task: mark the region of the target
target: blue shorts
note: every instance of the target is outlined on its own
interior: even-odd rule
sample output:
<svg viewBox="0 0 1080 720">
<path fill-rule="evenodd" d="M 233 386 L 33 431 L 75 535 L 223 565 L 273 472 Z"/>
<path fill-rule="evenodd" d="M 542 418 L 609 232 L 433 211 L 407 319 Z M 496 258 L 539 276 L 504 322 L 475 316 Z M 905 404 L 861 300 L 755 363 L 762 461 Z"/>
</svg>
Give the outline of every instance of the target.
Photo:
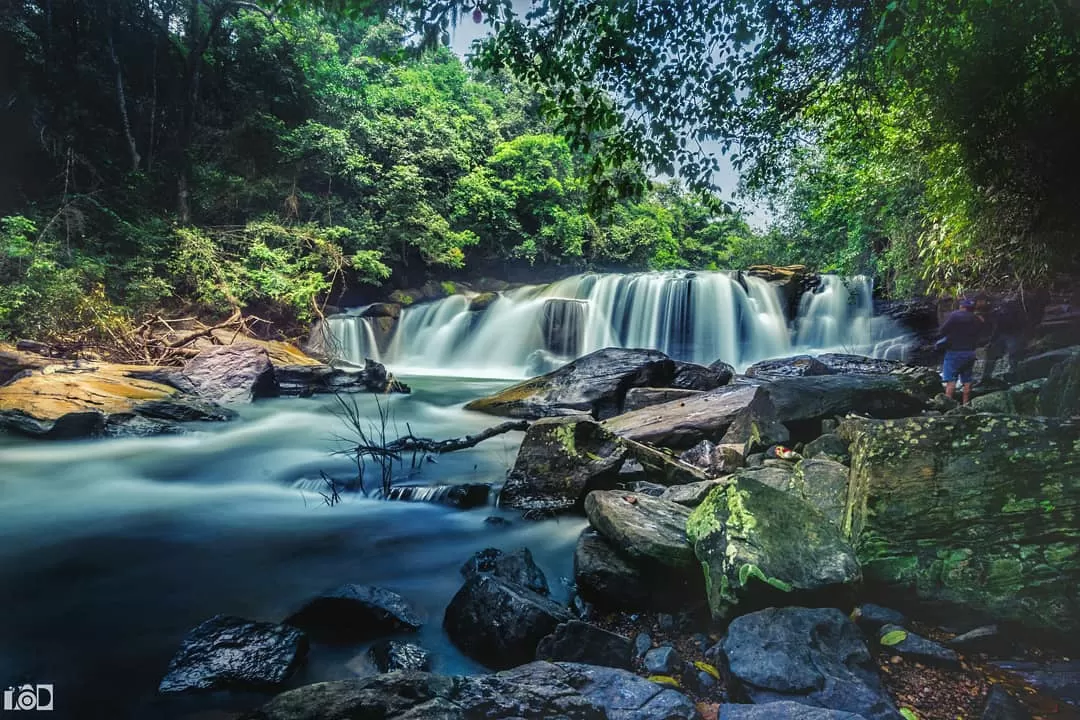
<svg viewBox="0 0 1080 720">
<path fill-rule="evenodd" d="M 942 376 L 943 382 L 955 382 L 959 376 L 960 384 L 967 384 L 973 382 L 976 353 L 972 351 L 946 351 L 944 358 Z"/>
</svg>

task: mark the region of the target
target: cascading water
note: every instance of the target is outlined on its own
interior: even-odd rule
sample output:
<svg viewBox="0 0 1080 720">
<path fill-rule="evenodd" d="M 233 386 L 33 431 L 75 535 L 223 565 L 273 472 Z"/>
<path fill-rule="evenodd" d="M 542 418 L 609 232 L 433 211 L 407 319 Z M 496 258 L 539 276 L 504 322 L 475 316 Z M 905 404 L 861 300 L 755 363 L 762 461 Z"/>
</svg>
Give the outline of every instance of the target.
<svg viewBox="0 0 1080 720">
<path fill-rule="evenodd" d="M 405 310 L 381 353 L 370 320 L 360 311 L 328 319 L 327 328 L 333 355 L 356 364 L 368 357 L 387 363 L 397 372 L 515 378 L 543 372 L 576 357 L 608 346 L 659 349 L 674 358 L 707 364 L 719 359 L 740 368 L 762 359 L 804 352 L 840 351 L 872 354 L 900 333 L 872 315 L 872 284 L 868 278 L 824 276 L 817 290 L 803 295 L 795 318 L 789 319 L 783 310 L 786 304 L 781 288 L 760 278 L 716 272 L 666 272 L 662 273 L 578 275 L 546 286 L 527 286 L 501 294 L 483 310 L 470 310 L 468 298 L 460 294 Z"/>
</svg>

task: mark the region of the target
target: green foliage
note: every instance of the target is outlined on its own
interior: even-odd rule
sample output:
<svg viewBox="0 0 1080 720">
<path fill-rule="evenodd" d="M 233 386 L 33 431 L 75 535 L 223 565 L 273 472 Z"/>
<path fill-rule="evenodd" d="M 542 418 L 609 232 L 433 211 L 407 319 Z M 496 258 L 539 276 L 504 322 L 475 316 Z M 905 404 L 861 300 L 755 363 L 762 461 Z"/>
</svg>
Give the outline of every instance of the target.
<svg viewBox="0 0 1080 720">
<path fill-rule="evenodd" d="M 903 642 L 907 637 L 907 632 L 903 630 L 893 630 L 882 635 L 878 642 L 883 646 L 890 647 Z"/>
</svg>

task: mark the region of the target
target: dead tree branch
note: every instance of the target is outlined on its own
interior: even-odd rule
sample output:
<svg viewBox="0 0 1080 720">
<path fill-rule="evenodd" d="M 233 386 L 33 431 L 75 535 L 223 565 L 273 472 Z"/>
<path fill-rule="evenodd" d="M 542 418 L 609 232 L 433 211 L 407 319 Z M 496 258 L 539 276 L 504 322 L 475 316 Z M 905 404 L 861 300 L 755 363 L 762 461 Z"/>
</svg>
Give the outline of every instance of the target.
<svg viewBox="0 0 1080 720">
<path fill-rule="evenodd" d="M 528 420 L 508 421 L 486 429 L 477 434 L 443 440 L 435 440 L 428 438 L 417 437 L 410 433 L 395 440 L 386 445 L 385 451 L 397 454 L 409 452 L 423 452 L 435 454 L 440 454 L 473 447 L 490 438 L 513 431 L 526 431 L 529 426 Z"/>
</svg>

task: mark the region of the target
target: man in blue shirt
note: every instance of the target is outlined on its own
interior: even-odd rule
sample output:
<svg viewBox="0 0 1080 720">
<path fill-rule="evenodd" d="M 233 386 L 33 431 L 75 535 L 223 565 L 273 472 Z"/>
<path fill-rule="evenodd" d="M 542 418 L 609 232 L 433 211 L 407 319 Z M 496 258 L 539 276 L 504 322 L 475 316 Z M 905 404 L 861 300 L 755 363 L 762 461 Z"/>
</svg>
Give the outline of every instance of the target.
<svg viewBox="0 0 1080 720">
<path fill-rule="evenodd" d="M 943 345 L 946 351 L 943 364 L 942 377 L 945 387 L 945 393 L 951 400 L 954 396 L 957 380 L 963 385 L 962 400 L 964 405 L 969 404 L 976 357 L 975 351 L 984 330 L 984 321 L 974 313 L 976 304 L 973 299 L 965 298 L 960 301 L 960 309 L 949 314 L 939 331 L 942 338 L 937 345 Z"/>
</svg>

